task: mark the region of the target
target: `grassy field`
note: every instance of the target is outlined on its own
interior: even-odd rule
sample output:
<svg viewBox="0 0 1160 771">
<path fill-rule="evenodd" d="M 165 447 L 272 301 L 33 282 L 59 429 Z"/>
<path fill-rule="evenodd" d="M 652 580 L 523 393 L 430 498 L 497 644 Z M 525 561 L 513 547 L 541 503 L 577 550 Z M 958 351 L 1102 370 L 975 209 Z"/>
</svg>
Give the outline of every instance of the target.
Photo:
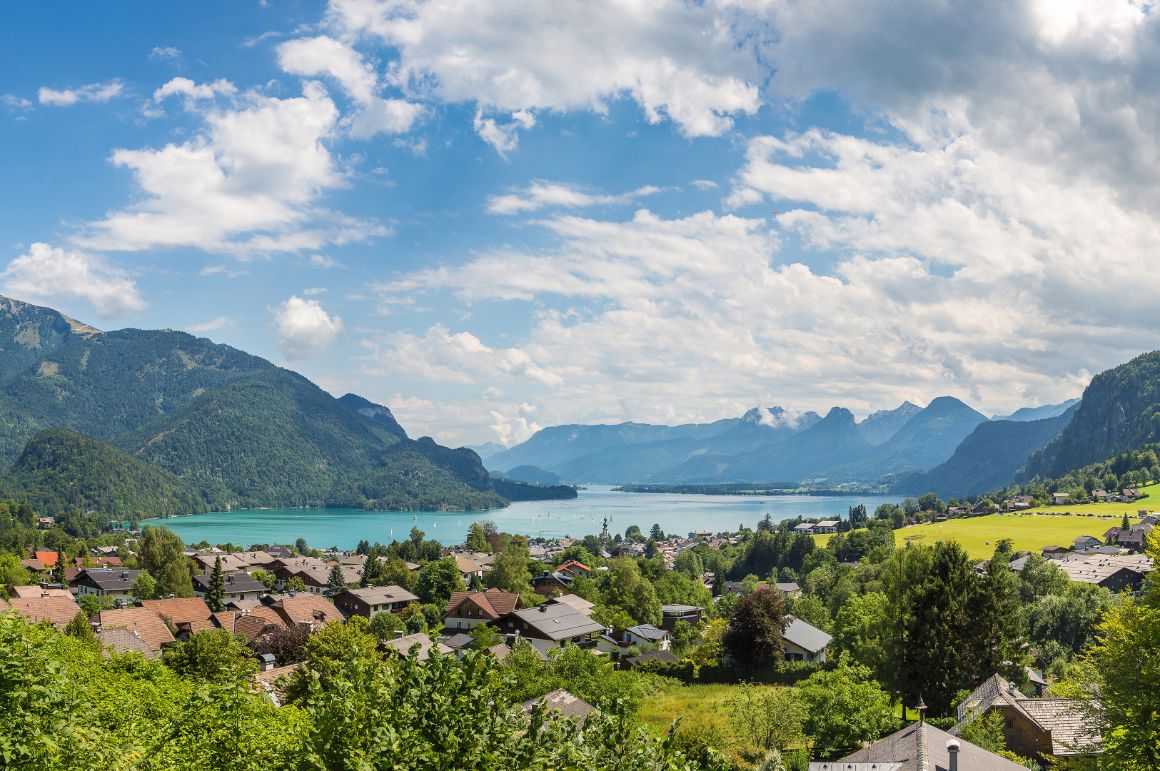
<svg viewBox="0 0 1160 771">
<path fill-rule="evenodd" d="M 998 541 L 1005 538 L 1013 538 L 1015 550 L 1036 551 L 1048 545 L 1070 546 L 1074 538 L 1083 535 L 1090 535 L 1100 539 L 1108 528 L 1118 525 L 1125 512 L 1134 523 L 1139 510 L 1160 510 L 1160 483 L 1138 488 L 1149 497 L 1130 503 L 1087 504 L 1039 507 L 1016 513 L 1005 513 L 910 526 L 894 532 L 897 545 L 909 542 L 927 545 L 940 541 L 957 540 L 973 558 L 984 559 L 991 556 Z M 812 536 L 819 546 L 824 546 L 831 536 L 827 534 Z"/>
<path fill-rule="evenodd" d="M 1077 536 L 1090 535 L 1100 539 L 1108 528 L 1119 524 L 1123 511 L 1113 514 L 1088 514 L 1077 515 L 1016 513 L 948 520 L 944 522 L 915 525 L 895 531 L 895 543 L 900 546 L 908 542 L 929 546 L 935 542 L 954 540 L 959 542 L 973 558 L 984 559 L 992 555 L 998 541 L 1004 538 L 1013 538 L 1015 550 L 1036 551 L 1045 546 L 1054 545 L 1069 546 Z M 814 541 L 823 546 L 831 535 L 816 535 Z"/>
<path fill-rule="evenodd" d="M 728 684 L 710 684 L 706 685 L 675 685 L 648 699 L 643 706 L 641 717 L 644 723 L 660 733 L 667 731 L 673 720 L 680 716 L 682 728 L 705 728 L 714 729 L 723 735 L 728 735 L 728 719 L 725 709 L 725 703 L 734 692 L 736 687 Z"/>
</svg>

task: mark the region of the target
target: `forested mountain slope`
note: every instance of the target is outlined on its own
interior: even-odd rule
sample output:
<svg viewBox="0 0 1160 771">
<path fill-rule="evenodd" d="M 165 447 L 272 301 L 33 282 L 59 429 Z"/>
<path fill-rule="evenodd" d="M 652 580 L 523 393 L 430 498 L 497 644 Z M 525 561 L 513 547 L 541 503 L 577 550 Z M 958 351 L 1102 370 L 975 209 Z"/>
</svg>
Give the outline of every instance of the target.
<svg viewBox="0 0 1160 771">
<path fill-rule="evenodd" d="M 343 505 L 398 509 L 477 509 L 506 505 L 474 452 L 440 447 L 431 440 L 412 441 L 387 408 L 349 394 L 337 400 L 300 375 L 244 352 L 184 333 L 165 330 L 124 330 L 102 333 L 51 310 L 0 297 L 0 465 L 12 465 L 33 436 L 48 429 L 67 428 L 116 447 L 155 469 L 163 469 L 194 490 L 210 508 L 264 506 Z"/>
<path fill-rule="evenodd" d="M 1123 451 L 1141 447 L 1146 444 L 1160 441 L 1160 350 L 1142 355 L 1124 364 L 1097 375 L 1086 389 L 1070 423 L 1057 437 L 1031 456 L 1020 478 L 1059 477 L 1074 469 L 1101 461 Z"/>
</svg>

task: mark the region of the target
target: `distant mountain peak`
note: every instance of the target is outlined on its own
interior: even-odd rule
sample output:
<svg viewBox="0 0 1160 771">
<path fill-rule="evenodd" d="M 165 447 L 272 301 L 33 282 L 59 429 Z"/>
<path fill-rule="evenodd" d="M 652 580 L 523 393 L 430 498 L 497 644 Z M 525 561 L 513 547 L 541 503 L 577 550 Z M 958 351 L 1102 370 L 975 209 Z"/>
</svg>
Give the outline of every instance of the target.
<svg viewBox="0 0 1160 771">
<path fill-rule="evenodd" d="M 822 418 L 812 411 L 800 412 L 787 410 L 779 405 L 767 408 L 755 407 L 747 411 L 741 418 L 741 422 L 763 426 L 773 429 L 801 430 L 814 424 Z"/>
</svg>

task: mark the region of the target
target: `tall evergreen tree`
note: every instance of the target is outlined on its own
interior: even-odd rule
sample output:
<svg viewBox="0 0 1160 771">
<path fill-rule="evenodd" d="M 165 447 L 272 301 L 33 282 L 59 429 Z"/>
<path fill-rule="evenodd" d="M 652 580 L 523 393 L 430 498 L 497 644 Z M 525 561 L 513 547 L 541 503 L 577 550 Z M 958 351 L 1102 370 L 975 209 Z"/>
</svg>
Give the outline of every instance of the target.
<svg viewBox="0 0 1160 771">
<path fill-rule="evenodd" d="M 205 597 L 206 603 L 211 611 L 215 613 L 224 611 L 224 580 L 220 555 L 215 558 L 215 562 L 211 574 L 209 587 Z"/>
<path fill-rule="evenodd" d="M 984 678 L 996 673 L 1017 679 L 1016 669 L 1021 669 L 1017 583 L 999 556 L 980 577 L 964 549 L 956 542 L 939 542 L 932 548 L 903 549 L 902 577 L 890 573 L 887 578 L 890 620 L 901 633 L 891 636 L 890 645 L 895 688 L 911 700 L 922 697 L 933 715 L 948 715 L 958 692 L 976 687 Z"/>
<path fill-rule="evenodd" d="M 326 596 L 333 597 L 346 589 L 346 585 L 340 565 L 336 563 L 331 569 L 327 588 L 325 592 Z"/>
<path fill-rule="evenodd" d="M 56 561 L 52 568 L 51 575 L 53 583 L 64 585 L 66 583 L 65 562 L 65 555 L 63 551 L 58 551 Z"/>
</svg>

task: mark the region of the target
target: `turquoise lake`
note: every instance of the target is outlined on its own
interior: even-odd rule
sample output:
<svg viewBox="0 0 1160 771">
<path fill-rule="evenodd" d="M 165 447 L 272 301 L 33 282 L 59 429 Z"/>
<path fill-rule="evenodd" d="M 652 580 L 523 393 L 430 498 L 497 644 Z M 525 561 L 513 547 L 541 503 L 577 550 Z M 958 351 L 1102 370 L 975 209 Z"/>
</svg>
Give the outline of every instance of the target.
<svg viewBox="0 0 1160 771">
<path fill-rule="evenodd" d="M 751 528 L 768 512 L 774 520 L 842 514 L 860 502 L 870 510 L 895 498 L 879 496 L 727 496 L 623 493 L 606 486 L 589 486 L 574 500 L 513 503 L 509 508 L 482 512 L 370 512 L 357 509 L 280 509 L 246 510 L 144 521 L 148 524 L 162 524 L 179 534 L 185 542 L 235 543 L 244 546 L 257 543 L 292 543 L 301 536 L 313 547 L 354 548 L 361 539 L 384 542 L 405 538 L 415 524 L 429 536 L 447 544 L 462 542 L 471 522 L 491 520 L 501 531 L 546 537 L 581 536 L 600 533 L 603 518 L 608 516 L 610 533 L 622 532 L 633 523 L 646 531 L 656 522 L 665 531 L 684 535 L 695 530 L 732 530 L 742 523 Z"/>
</svg>

